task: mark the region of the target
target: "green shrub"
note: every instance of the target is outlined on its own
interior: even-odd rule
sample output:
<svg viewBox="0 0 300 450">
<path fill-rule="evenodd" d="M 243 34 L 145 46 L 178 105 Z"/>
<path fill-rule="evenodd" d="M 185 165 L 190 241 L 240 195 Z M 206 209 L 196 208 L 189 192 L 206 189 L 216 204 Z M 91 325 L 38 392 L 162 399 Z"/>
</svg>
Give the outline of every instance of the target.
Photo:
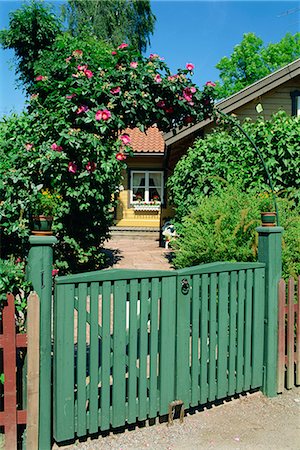
<svg viewBox="0 0 300 450">
<path fill-rule="evenodd" d="M 208 197 L 200 198 L 198 204 L 183 220 L 181 224 L 177 224 L 176 228 L 180 237 L 174 242 L 175 252 L 174 267 L 179 268 L 217 261 L 257 261 L 257 236 L 256 227 L 260 225 L 260 212 L 264 198 L 253 191 L 243 192 L 238 186 L 230 186 Z M 290 275 L 295 276 L 300 273 L 300 208 L 295 206 L 293 201 L 286 199 L 277 199 L 279 208 L 281 224 L 285 229 L 283 237 L 283 273 L 285 277 Z"/>
<path fill-rule="evenodd" d="M 234 127 L 228 129 L 220 126 L 204 138 L 197 140 L 187 153 L 177 164 L 173 175 L 169 178 L 168 185 L 173 203 L 176 209 L 176 219 L 181 220 L 192 206 L 196 205 L 198 198 L 213 193 L 216 188 L 239 181 L 243 190 L 251 188 L 262 190 L 269 190 L 266 180 L 266 175 L 261 162 L 253 147 L 243 134 Z M 265 121 L 261 118 L 255 122 L 249 121 L 244 122 L 243 127 L 253 139 L 263 155 L 274 185 L 275 191 L 285 193 L 293 192 L 297 199 L 300 200 L 300 154 L 299 150 L 300 138 L 300 118 L 291 117 L 281 111 L 274 115 L 269 121 Z"/>
</svg>

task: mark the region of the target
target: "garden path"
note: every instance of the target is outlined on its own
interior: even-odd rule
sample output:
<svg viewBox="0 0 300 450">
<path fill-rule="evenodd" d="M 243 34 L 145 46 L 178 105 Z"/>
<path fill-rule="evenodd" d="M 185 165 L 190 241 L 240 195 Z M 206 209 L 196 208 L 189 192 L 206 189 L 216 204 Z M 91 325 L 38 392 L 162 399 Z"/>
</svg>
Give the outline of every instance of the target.
<svg viewBox="0 0 300 450">
<path fill-rule="evenodd" d="M 172 255 L 172 251 L 159 246 L 159 241 L 156 236 L 132 234 L 133 235 L 119 236 L 113 236 L 109 241 L 105 243 L 104 248 L 110 259 L 110 266 L 113 268 L 149 270 L 166 270 L 173 269 L 169 261 Z"/>
</svg>

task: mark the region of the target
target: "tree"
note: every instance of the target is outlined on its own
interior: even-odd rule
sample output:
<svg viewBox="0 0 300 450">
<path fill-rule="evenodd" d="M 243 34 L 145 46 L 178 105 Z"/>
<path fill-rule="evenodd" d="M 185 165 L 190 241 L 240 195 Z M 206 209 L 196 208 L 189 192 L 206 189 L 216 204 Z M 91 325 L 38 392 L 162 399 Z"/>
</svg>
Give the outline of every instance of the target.
<svg viewBox="0 0 300 450">
<path fill-rule="evenodd" d="M 99 249 L 107 234 L 113 218 L 113 209 L 121 181 L 121 174 L 125 166 L 126 155 L 130 150 L 130 138 L 122 132 L 127 128 L 138 127 L 143 130 L 156 123 L 160 131 L 167 131 L 174 127 L 204 119 L 209 116 L 213 108 L 212 87 L 207 85 L 202 92 L 192 82 L 190 77 L 193 66 L 189 64 L 175 75 L 171 75 L 170 70 L 158 55 L 153 54 L 146 58 L 123 42 L 115 51 L 92 36 L 87 41 L 64 34 L 56 39 L 50 50 L 44 50 L 36 64 L 35 82 L 30 89 L 31 96 L 28 113 L 19 119 L 4 120 L 0 130 L 0 216 L 4 238 L 10 252 L 22 248 L 21 241 L 28 237 L 30 214 L 35 207 L 41 189 L 62 200 L 56 209 L 54 229 L 59 238 L 58 259 L 61 269 L 73 271 L 101 267 L 103 257 Z"/>
<path fill-rule="evenodd" d="M 16 60 L 16 72 L 19 76 L 19 80 L 27 86 L 34 80 L 34 65 L 43 50 L 51 47 L 57 35 L 60 31 L 60 21 L 52 12 L 51 8 L 47 5 L 44 6 L 41 2 L 33 0 L 30 4 L 25 4 L 19 9 L 10 14 L 9 28 L 0 31 L 0 43 L 4 49 L 14 49 Z"/>
<path fill-rule="evenodd" d="M 221 82 L 217 83 L 216 89 L 217 99 L 225 98 L 244 88 L 267 75 L 300 57 L 300 32 L 293 35 L 287 33 L 280 42 L 264 46 L 262 40 L 253 33 L 248 33 L 243 36 L 241 43 L 235 46 L 233 52 L 230 57 L 223 57 L 215 67 L 219 69 Z"/>
<path fill-rule="evenodd" d="M 140 51 L 144 51 L 150 42 L 150 35 L 153 34 L 156 18 L 152 12 L 149 0 L 112 0 L 108 1 L 98 0 L 68 0 L 68 6 L 63 8 L 63 16 L 67 19 L 69 30 L 73 35 L 78 35 L 84 32 L 91 32 L 97 37 L 116 46 L 124 40 Z"/>
</svg>

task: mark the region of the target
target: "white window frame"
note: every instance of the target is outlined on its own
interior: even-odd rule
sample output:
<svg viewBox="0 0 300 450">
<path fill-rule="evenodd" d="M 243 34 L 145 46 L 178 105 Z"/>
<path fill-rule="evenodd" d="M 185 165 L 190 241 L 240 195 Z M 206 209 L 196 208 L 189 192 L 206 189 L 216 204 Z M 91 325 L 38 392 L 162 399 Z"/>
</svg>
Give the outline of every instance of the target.
<svg viewBox="0 0 300 450">
<path fill-rule="evenodd" d="M 163 204 L 164 192 L 164 172 L 159 170 L 131 170 L 130 173 L 130 204 L 134 205 L 139 203 L 139 201 L 134 201 L 133 198 L 133 177 L 135 173 L 137 173 L 141 174 L 141 173 L 145 174 L 145 199 L 143 202 L 147 204 L 150 204 L 149 193 L 149 179 L 151 174 L 160 174 L 161 176 L 161 186 L 159 186 L 161 189 L 161 199 L 160 204 Z M 152 185 L 151 188 L 153 187 Z"/>
</svg>

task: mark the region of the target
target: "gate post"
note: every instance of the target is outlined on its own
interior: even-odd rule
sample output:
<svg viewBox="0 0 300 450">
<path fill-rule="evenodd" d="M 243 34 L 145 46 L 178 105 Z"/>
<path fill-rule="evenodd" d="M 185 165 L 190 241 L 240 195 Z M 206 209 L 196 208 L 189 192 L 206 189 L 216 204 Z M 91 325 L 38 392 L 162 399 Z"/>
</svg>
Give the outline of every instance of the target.
<svg viewBox="0 0 300 450">
<path fill-rule="evenodd" d="M 272 397 L 277 395 L 277 369 L 278 347 L 278 284 L 281 277 L 282 267 L 282 258 L 281 243 L 283 227 L 258 227 L 256 229 L 259 235 L 258 242 L 258 261 L 266 264 L 265 279 L 265 319 L 264 342 L 264 372 L 263 391 L 265 395 Z"/>
<path fill-rule="evenodd" d="M 51 375 L 52 371 L 51 356 L 51 345 L 52 289 L 53 246 L 58 240 L 53 236 L 32 236 L 29 238 L 30 248 L 28 257 L 27 274 L 28 280 L 32 283 L 34 292 L 36 291 L 40 299 L 40 373 L 39 390 L 40 394 L 39 399 L 39 450 L 50 450 L 52 437 L 51 430 Z"/>
</svg>

